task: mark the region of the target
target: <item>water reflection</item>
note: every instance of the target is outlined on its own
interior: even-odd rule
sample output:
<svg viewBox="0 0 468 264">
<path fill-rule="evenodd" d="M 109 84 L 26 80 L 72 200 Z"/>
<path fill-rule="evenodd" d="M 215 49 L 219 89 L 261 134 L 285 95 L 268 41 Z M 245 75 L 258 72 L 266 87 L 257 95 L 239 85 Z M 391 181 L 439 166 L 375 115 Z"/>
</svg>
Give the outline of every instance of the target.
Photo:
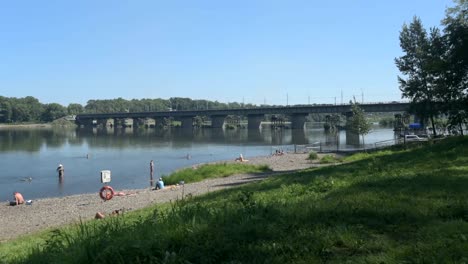
<svg viewBox="0 0 468 264">
<path fill-rule="evenodd" d="M 63 194 L 64 192 L 64 177 L 59 177 L 58 182 L 58 190 L 60 194 Z"/>
<path fill-rule="evenodd" d="M 165 146 L 169 145 L 175 148 L 182 148 L 191 147 L 194 143 L 201 144 L 243 144 L 266 145 L 311 144 L 319 141 L 326 145 L 342 145 L 359 146 L 360 142 L 360 137 L 354 134 L 343 131 L 335 133 L 326 133 L 322 128 L 309 125 L 307 129 L 277 129 L 263 128 L 258 130 L 238 129 L 196 129 L 192 131 L 178 128 L 166 129 L 151 128 L 147 129 L 135 128 L 92 128 L 70 129 L 26 129 L 16 130 L 12 129 L 0 130 L 0 152 L 17 151 L 38 152 L 43 148 L 61 148 L 66 145 L 77 146 L 87 145 L 91 148 L 112 148 L 121 149 L 129 147 L 149 148 L 157 146 Z M 392 139 L 394 134 L 386 128 L 385 138 L 379 137 L 373 141 Z"/>
<path fill-rule="evenodd" d="M 67 142 L 68 138 L 74 139 L 73 138 L 74 131 L 70 131 L 54 129 L 21 129 L 17 130 L 11 129 L 0 130 L 0 151 L 17 151 L 36 152 L 40 150 L 43 145 L 54 148 L 55 147 L 60 147 Z"/>
</svg>

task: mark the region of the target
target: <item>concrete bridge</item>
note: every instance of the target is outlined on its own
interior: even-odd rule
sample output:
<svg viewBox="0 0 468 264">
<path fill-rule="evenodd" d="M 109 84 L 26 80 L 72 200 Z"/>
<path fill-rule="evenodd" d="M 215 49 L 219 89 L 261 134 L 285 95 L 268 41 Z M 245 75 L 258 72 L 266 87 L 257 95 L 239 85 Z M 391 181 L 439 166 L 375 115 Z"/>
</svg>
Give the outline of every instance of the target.
<svg viewBox="0 0 468 264">
<path fill-rule="evenodd" d="M 266 107 L 248 108 L 228 109 L 206 110 L 174 111 L 152 112 L 107 113 L 105 114 L 81 114 L 76 116 L 76 123 L 81 126 L 87 126 L 100 125 L 110 127 L 114 126 L 118 123 L 122 126 L 127 127 L 142 126 L 155 126 L 156 120 L 170 117 L 181 121 L 182 128 L 189 129 L 193 128 L 193 118 L 196 116 L 206 116 L 211 118 L 211 123 L 213 128 L 222 128 L 228 115 L 245 116 L 247 117 L 249 129 L 258 129 L 266 114 L 281 114 L 290 116 L 292 129 L 303 129 L 306 120 L 306 116 L 312 113 L 346 114 L 351 112 L 351 104 L 343 104 L 341 105 L 312 105 L 277 107 Z M 389 103 L 376 103 L 358 104 L 366 112 L 406 112 L 409 108 L 409 103 L 395 102 Z"/>
</svg>

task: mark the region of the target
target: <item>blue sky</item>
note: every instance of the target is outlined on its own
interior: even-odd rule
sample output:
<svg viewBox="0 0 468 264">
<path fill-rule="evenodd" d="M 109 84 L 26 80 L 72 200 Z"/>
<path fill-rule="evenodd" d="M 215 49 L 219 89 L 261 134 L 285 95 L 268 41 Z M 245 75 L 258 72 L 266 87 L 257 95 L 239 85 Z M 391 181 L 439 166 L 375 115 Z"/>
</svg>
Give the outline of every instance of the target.
<svg viewBox="0 0 468 264">
<path fill-rule="evenodd" d="M 419 16 L 426 28 L 439 26 L 447 6 L 453 5 L 451 0 L 403 0 L 381 1 L 371 0 L 301 1 L 247 0 L 225 1 L 178 1 L 109 1 L 59 1 L 31 1 L 3 1 L 0 5 L 0 95 L 8 97 L 34 96 L 44 103 L 56 102 L 65 106 L 71 103 L 85 104 L 89 99 L 111 99 L 120 97 L 127 99 L 185 97 L 230 102 L 281 104 L 332 103 L 350 100 L 354 94 L 358 101 L 372 102 L 401 100 L 397 79 L 398 72 L 393 59 L 401 54 L 398 36 L 404 22 L 409 23 L 414 15 Z"/>
</svg>

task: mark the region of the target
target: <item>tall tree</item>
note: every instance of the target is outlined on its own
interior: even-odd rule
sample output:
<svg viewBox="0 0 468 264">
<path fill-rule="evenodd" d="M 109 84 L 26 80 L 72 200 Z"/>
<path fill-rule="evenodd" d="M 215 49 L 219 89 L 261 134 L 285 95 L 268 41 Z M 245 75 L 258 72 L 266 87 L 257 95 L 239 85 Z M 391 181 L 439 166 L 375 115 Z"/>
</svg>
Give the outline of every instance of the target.
<svg viewBox="0 0 468 264">
<path fill-rule="evenodd" d="M 462 125 L 468 123 L 468 0 L 455 0 L 456 6 L 446 9 L 446 16 L 442 21 L 448 46 L 448 50 L 446 74 L 447 90 L 443 97 L 446 109 L 449 115 L 449 121 L 452 126 L 458 126 L 463 134 Z"/>
<path fill-rule="evenodd" d="M 347 125 L 347 129 L 349 129 L 354 133 L 362 136 L 363 143 L 365 146 L 365 143 L 364 136 L 368 134 L 370 132 L 371 128 L 370 123 L 365 117 L 364 110 L 360 107 L 359 107 L 358 103 L 354 102 L 351 106 L 352 116 L 348 121 Z"/>
<path fill-rule="evenodd" d="M 433 134 L 436 135 L 436 131 L 434 123 L 434 117 L 440 112 L 436 105 L 438 92 L 442 89 L 442 85 L 440 69 L 442 60 L 441 57 L 444 53 L 444 47 L 442 37 L 438 29 L 432 28 L 429 37 L 419 18 L 415 17 L 409 26 L 404 23 L 400 36 L 400 45 L 405 55 L 395 59 L 396 65 L 405 78 L 398 76 L 398 79 L 403 98 L 409 98 L 411 101 L 411 111 L 423 119 L 430 118 L 432 125 Z"/>
<path fill-rule="evenodd" d="M 12 116 L 12 107 L 9 99 L 5 97 L 1 96 L 0 97 L 0 123 L 7 123 L 13 121 L 11 120 Z"/>
</svg>

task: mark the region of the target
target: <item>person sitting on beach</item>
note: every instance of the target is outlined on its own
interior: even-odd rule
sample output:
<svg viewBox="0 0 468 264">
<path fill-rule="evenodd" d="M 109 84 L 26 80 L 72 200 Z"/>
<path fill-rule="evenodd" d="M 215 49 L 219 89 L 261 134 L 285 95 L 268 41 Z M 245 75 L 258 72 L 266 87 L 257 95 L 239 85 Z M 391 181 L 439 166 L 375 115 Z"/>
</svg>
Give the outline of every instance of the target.
<svg viewBox="0 0 468 264">
<path fill-rule="evenodd" d="M 155 189 L 157 190 L 160 189 L 164 189 L 164 183 L 162 179 L 163 178 L 159 178 L 159 180 L 157 181 Z"/>
<path fill-rule="evenodd" d="M 275 149 L 275 154 L 272 155 L 279 156 L 280 156 L 284 154 L 284 152 L 281 148 L 281 150 L 277 149 L 276 151 Z"/>
<path fill-rule="evenodd" d="M 242 154 L 240 154 L 238 158 L 235 159 L 235 161 L 246 162 L 249 160 L 244 159 Z"/>
<path fill-rule="evenodd" d="M 21 193 L 17 192 L 15 192 L 13 193 L 14 197 L 15 200 L 10 202 L 10 205 L 12 206 L 21 205 L 19 204 L 24 204 L 24 202 L 25 202 L 23 197 Z"/>
</svg>

